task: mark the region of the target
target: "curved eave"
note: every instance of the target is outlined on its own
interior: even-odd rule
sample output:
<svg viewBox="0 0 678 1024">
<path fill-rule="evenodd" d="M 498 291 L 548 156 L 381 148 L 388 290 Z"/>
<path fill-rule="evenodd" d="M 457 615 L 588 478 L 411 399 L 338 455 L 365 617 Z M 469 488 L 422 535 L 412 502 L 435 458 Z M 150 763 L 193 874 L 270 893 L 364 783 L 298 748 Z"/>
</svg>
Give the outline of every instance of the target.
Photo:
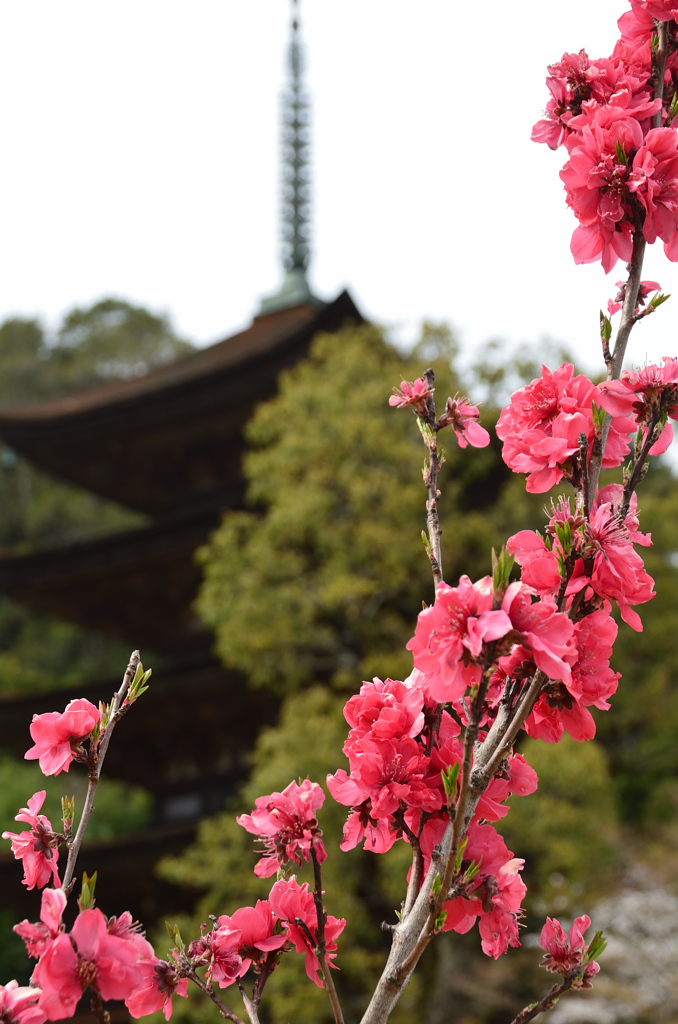
<svg viewBox="0 0 678 1024">
<path fill-rule="evenodd" d="M 192 605 L 200 580 L 200 570 L 195 561 L 195 552 L 219 523 L 218 509 L 167 521 L 160 521 L 142 528 L 20 556 L 0 555 L 0 593 L 45 614 L 127 642 L 131 648 L 149 649 L 176 657 L 192 651 L 208 651 L 212 642 L 211 636 L 193 612 Z"/>
<path fill-rule="evenodd" d="M 183 509 L 218 505 L 238 491 L 243 444 L 242 429 L 256 404 L 275 393 L 278 374 L 305 356 L 313 336 L 320 331 L 336 332 L 346 322 L 363 320 L 347 292 L 320 310 L 310 305 L 301 305 L 256 318 L 247 330 L 149 373 L 144 377 L 54 402 L 0 413 L 0 439 L 43 470 L 99 495 L 150 515 L 167 515 Z"/>
</svg>

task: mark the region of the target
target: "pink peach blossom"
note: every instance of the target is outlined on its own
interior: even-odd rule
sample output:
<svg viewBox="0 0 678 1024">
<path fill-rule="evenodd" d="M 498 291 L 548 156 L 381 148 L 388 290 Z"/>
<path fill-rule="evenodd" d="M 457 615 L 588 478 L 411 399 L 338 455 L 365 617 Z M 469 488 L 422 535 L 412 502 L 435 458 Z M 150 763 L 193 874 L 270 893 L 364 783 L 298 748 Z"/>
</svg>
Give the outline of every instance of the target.
<svg viewBox="0 0 678 1024">
<path fill-rule="evenodd" d="M 530 493 L 544 493 L 570 473 L 571 459 L 579 452 L 579 434 L 584 432 L 591 450 L 595 437 L 592 404 L 601 405 L 601 395 L 598 388 L 584 375 L 575 376 L 572 364 L 564 364 L 553 372 L 543 365 L 541 376 L 513 394 L 509 403 L 502 412 L 497 424 L 497 434 L 503 442 L 502 456 L 506 464 L 516 472 L 528 473 L 526 487 Z M 620 465 L 629 450 L 628 434 L 636 429 L 628 413 L 612 419 L 603 461 L 605 468 Z"/>
<path fill-rule="evenodd" d="M 287 937 L 297 952 L 305 954 L 305 969 L 310 980 L 322 988 L 322 982 L 318 976 L 320 965 L 313 951 L 317 932 L 317 912 L 313 895 L 309 890 L 307 882 L 300 886 L 294 875 L 288 880 L 282 880 L 275 883 L 271 890 L 269 901 L 274 914 L 287 925 Z M 328 964 L 336 969 L 336 965 L 332 962 L 336 956 L 337 945 L 336 940 L 345 927 L 346 921 L 327 914 L 325 926 L 325 939 Z M 305 929 L 296 923 L 299 918 L 313 938 L 312 944 Z"/>
<path fill-rule="evenodd" d="M 402 381 L 399 389 L 394 387 L 394 393 L 389 399 L 389 405 L 393 407 L 403 408 L 411 405 L 417 413 L 422 414 L 426 411 L 426 399 L 433 394 L 435 388 L 431 388 L 424 378 L 419 378 L 412 382 Z"/>
<path fill-rule="evenodd" d="M 363 682 L 359 693 L 349 699 L 344 708 L 344 716 L 351 729 L 343 749 L 346 756 L 354 744 L 368 734 L 375 739 L 413 738 L 420 732 L 424 724 L 424 697 L 420 686 L 415 683 L 411 685 L 395 680 L 388 679 L 384 681 L 376 678 L 371 682 Z"/>
<path fill-rule="evenodd" d="M 176 966 L 153 956 L 139 960 L 136 966 L 136 983 L 133 992 L 124 1000 L 132 1018 L 138 1018 L 162 1010 L 166 1020 L 172 1017 L 172 999 L 175 994 L 183 997 L 187 996 L 188 980 L 179 976 Z"/>
<path fill-rule="evenodd" d="M 485 448 L 490 442 L 490 435 L 477 421 L 479 417 L 479 411 L 477 407 L 470 404 L 469 400 L 455 395 L 454 399 L 448 397 L 445 412 L 438 421 L 439 427 L 451 426 L 457 438 L 460 447 L 465 448 L 469 443 L 472 447 Z"/>
<path fill-rule="evenodd" d="M 127 998 L 136 986 L 138 954 L 133 943 L 108 934 L 105 916 L 97 909 L 87 909 L 78 915 L 70 935 L 60 934 L 50 942 L 35 969 L 33 977 L 42 989 L 39 1004 L 50 1020 L 59 1020 L 72 1016 L 84 989 L 89 986 L 95 988 L 104 1000 Z"/>
<path fill-rule="evenodd" d="M 276 932 L 277 920 L 274 915 L 269 901 L 258 900 L 255 907 L 246 907 L 238 909 L 231 916 L 223 915 L 218 918 L 218 926 L 238 930 L 241 934 L 238 950 L 243 962 L 243 973 L 247 970 L 253 961 L 258 964 L 269 952 L 280 949 L 286 941 L 285 933 Z"/>
<path fill-rule="evenodd" d="M 586 914 L 575 919 L 568 936 L 557 919 L 547 918 L 541 932 L 540 940 L 542 948 L 546 954 L 540 964 L 552 973 L 567 975 L 580 964 L 589 947 L 585 945 L 583 935 L 590 925 L 590 919 Z M 591 988 L 591 978 L 601 970 L 596 962 L 590 962 L 586 967 L 581 979 L 574 985 L 574 989 Z"/>
<path fill-rule="evenodd" d="M 28 956 L 39 959 L 53 940 L 65 930 L 61 919 L 67 903 L 66 895 L 61 888 L 50 888 L 43 891 L 41 900 L 40 921 L 34 924 L 25 920 L 14 926 L 13 931 L 20 936 L 26 945 Z"/>
<path fill-rule="evenodd" d="M 213 981 L 217 982 L 220 988 L 226 988 L 235 982 L 237 978 L 246 972 L 247 968 L 237 951 L 241 943 L 242 934 L 240 929 L 220 923 L 219 927 L 214 930 L 210 935 L 212 958 L 208 973 Z"/>
<path fill-rule="evenodd" d="M 51 822 L 44 816 L 38 813 L 44 803 L 46 791 L 36 792 L 29 800 L 27 807 L 20 810 L 14 819 L 31 825 L 31 831 L 24 831 L 18 834 L 7 831 L 2 834 L 2 839 L 10 839 L 14 856 L 23 861 L 24 875 L 23 883 L 28 889 L 43 888 L 50 880 L 57 889 L 60 885 L 58 873 L 58 838 L 52 830 Z"/>
<path fill-rule="evenodd" d="M 30 732 L 35 745 L 25 753 L 25 759 L 38 759 L 43 775 L 57 775 L 63 770 L 67 772 L 73 759 L 73 748 L 78 746 L 91 732 L 100 719 L 100 711 L 86 699 L 82 698 L 70 702 L 63 713 L 52 712 L 33 716 Z"/>
<path fill-rule="evenodd" d="M 299 785 L 293 780 L 284 791 L 257 798 L 251 815 L 239 815 L 236 820 L 244 828 L 262 839 L 266 852 L 254 869 L 257 877 L 267 877 L 275 873 L 279 867 L 291 861 L 297 865 L 310 860 L 312 848 L 320 863 L 326 859 L 326 852 L 321 838 L 322 834 L 314 812 L 324 803 L 325 795 L 320 785 L 307 779 Z"/>
<path fill-rule="evenodd" d="M 414 637 L 406 645 L 413 653 L 415 667 L 426 675 L 428 697 L 435 703 L 458 700 L 469 686 L 478 682 L 481 674 L 480 663 L 484 644 L 502 638 L 512 627 L 505 610 L 492 610 L 492 580 L 486 576 L 475 584 L 464 574 L 454 588 L 445 583 L 437 585 L 435 604 L 419 614 Z"/>
<path fill-rule="evenodd" d="M 536 601 L 532 601 L 533 591 L 520 581 L 509 585 L 502 603 L 502 609 L 510 618 L 513 629 L 523 636 L 519 642 L 531 651 L 536 664 L 550 679 L 561 680 L 567 684 L 571 681 L 571 670 L 567 658 L 570 651 L 574 628 L 573 624 L 566 614 L 557 611 L 555 603 L 546 597 Z"/>
<path fill-rule="evenodd" d="M 4 985 L 0 985 L 0 1020 L 5 1024 L 42 1024 L 46 1019 L 45 1014 L 37 1004 L 41 993 L 39 988 L 32 986 L 19 986 L 17 980 L 13 980 Z"/>
</svg>

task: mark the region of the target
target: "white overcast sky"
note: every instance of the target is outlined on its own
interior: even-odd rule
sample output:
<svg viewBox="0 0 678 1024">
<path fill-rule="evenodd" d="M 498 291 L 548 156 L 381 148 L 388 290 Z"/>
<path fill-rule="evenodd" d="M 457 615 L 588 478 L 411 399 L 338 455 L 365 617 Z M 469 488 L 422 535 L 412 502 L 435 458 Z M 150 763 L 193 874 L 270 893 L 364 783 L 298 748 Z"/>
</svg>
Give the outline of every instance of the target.
<svg viewBox="0 0 678 1024">
<path fill-rule="evenodd" d="M 5 0 L 0 5 L 0 129 L 3 150 L 0 196 L 0 316 L 37 316 L 53 327 L 66 309 L 113 294 L 170 314 L 178 331 L 199 344 L 211 343 L 248 324 L 260 297 L 277 289 L 279 282 L 279 103 L 290 14 L 290 0 L 35 0 L 23 4 Z M 317 293 L 330 298 L 347 286 L 363 313 L 410 338 L 423 318 L 449 321 L 458 328 L 468 349 L 491 336 L 536 343 L 546 334 L 568 343 L 591 369 L 598 365 L 597 317 L 624 268 L 605 276 L 599 264 L 576 268 L 568 249 L 574 222 L 557 175 L 565 156 L 529 142 L 530 129 L 544 109 L 546 64 L 584 46 L 592 57 L 610 55 L 626 0 L 571 0 L 566 7 L 537 0 L 491 0 L 470 4 L 446 0 L 299 0 L 313 115 L 313 259 L 310 276 Z M 659 249 L 648 260 L 644 276 L 657 279 L 677 297 L 636 329 L 631 356 L 637 362 L 674 352 L 678 311 L 678 265 L 668 264 Z"/>
</svg>

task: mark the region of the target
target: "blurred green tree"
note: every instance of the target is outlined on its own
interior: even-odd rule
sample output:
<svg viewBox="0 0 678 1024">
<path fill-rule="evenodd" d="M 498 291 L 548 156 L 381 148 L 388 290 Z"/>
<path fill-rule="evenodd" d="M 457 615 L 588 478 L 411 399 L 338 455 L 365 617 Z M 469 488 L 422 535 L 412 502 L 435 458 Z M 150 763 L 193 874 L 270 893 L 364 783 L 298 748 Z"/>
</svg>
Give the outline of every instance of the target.
<svg viewBox="0 0 678 1024">
<path fill-rule="evenodd" d="M 346 694 L 374 675 L 404 678 L 412 664 L 405 649 L 422 599 L 432 600 L 430 571 L 421 543 L 425 494 L 419 474 L 424 453 L 411 415 L 388 408 L 389 390 L 403 378 L 414 379 L 432 362 L 436 369 L 436 393 L 441 405 L 448 393 L 483 391 L 488 399 L 480 420 L 491 428 L 498 411 L 489 403 L 538 373 L 538 366 L 524 349 L 512 360 L 492 346 L 464 375 L 459 371 L 455 339 L 447 329 L 428 325 L 410 356 L 395 351 L 375 327 L 348 328 L 338 336 L 316 338 L 308 360 L 281 377 L 278 396 L 260 408 L 247 430 L 252 449 L 245 462 L 250 510 L 227 514 L 202 556 L 205 576 L 198 607 L 215 632 L 222 660 L 246 673 L 253 683 L 287 695 L 278 727 L 263 734 L 254 756 L 254 770 L 236 810 L 250 809 L 255 798 L 307 773 L 317 781 L 346 763 L 338 751 L 347 729 L 340 713 Z M 619 856 L 617 792 L 623 816 L 631 814 L 623 783 L 610 784 L 611 769 L 634 777 L 631 758 L 625 767 L 612 735 L 602 731 L 602 744 L 520 742 L 540 774 L 540 790 L 528 799 L 519 800 L 501 828 L 518 856 L 525 856 L 534 913 L 574 910 L 605 889 Z M 523 480 L 506 470 L 496 440 L 485 450 L 461 451 L 450 435 L 442 477 L 443 564 L 446 580 L 456 580 L 463 571 L 475 579 L 489 571 L 490 551 L 518 529 L 543 527 L 544 496 L 527 495 Z M 378 924 L 391 919 L 402 893 L 406 856 L 378 857 L 359 851 L 336 855 L 344 812 L 328 801 L 320 816 L 332 852 L 325 871 L 330 912 L 358 922 L 342 939 L 340 984 L 345 999 L 357 1009 L 370 987 L 384 940 Z M 166 877 L 204 889 L 193 924 L 266 895 L 267 885 L 252 875 L 251 838 L 234 824 L 234 809 L 204 824 L 195 848 L 161 868 Z M 272 981 L 271 1019 L 324 1020 L 329 1012 L 320 995 L 295 986 L 297 977 L 286 963 Z M 647 482 L 648 503 L 653 512 L 678 501 L 678 485 L 667 469 L 654 467 Z M 490 1019 L 488 1006 L 528 1000 L 518 973 L 515 983 L 505 976 L 473 1020 Z M 662 706 L 644 706 L 655 731 L 652 750 L 669 746 Z M 431 960 L 417 984 L 435 984 L 449 996 L 449 986 Z M 649 606 L 641 612 L 655 644 L 663 644 Z M 675 580 L 662 577 L 662 601 L 678 599 Z M 619 650 L 631 650 L 639 637 L 622 625 Z M 662 772 L 676 765 L 667 754 L 654 778 L 646 774 L 645 785 L 655 786 Z M 475 978 L 483 975 L 468 949 L 461 957 Z M 662 647 L 644 654 L 659 665 Z M 447 941 L 439 964 L 451 962 Z M 614 720 L 615 711 L 597 716 L 599 722 Z M 354 978 L 352 963 L 361 965 L 362 974 Z"/>
</svg>

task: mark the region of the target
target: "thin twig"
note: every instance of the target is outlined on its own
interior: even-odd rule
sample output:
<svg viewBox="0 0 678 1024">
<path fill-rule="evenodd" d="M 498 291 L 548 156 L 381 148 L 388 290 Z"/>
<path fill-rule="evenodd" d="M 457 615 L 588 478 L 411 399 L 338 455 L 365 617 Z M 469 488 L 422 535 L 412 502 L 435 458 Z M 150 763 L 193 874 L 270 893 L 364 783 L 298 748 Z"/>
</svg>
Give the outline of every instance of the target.
<svg viewBox="0 0 678 1024">
<path fill-rule="evenodd" d="M 625 354 L 631 331 L 635 323 L 634 312 L 637 305 L 646 245 L 637 204 L 634 198 L 633 202 L 637 212 L 634 231 L 632 257 L 628 267 L 629 273 L 626 285 L 620 324 L 617 333 L 612 357 L 607 367 L 607 381 L 620 379 Z M 612 417 L 607 412 L 603 423 L 601 440 L 594 442 L 589 467 L 589 495 L 591 503 L 595 497 L 605 449 Z"/>
<path fill-rule="evenodd" d="M 624 487 L 622 506 L 620 510 L 620 517 L 623 522 L 629 509 L 632 496 L 643 475 L 643 470 L 651 449 L 658 439 L 653 437 L 656 428 L 661 418 L 661 411 L 657 410 L 652 417 L 642 449 L 635 461 L 633 471 L 628 481 Z"/>
<path fill-rule="evenodd" d="M 619 380 L 630 333 L 636 321 L 635 312 L 638 301 L 646 243 L 642 230 L 642 212 L 635 198 L 631 197 L 634 213 L 633 249 L 625 291 L 621 318 L 611 359 L 604 349 L 608 380 Z M 668 44 L 667 23 L 654 21 L 658 39 L 658 46 L 653 58 L 653 70 L 654 98 L 660 100 L 660 108 L 653 117 L 652 123 L 653 129 L 661 126 L 665 68 L 668 55 Z M 595 497 L 606 443 L 611 421 L 610 413 L 605 414 L 600 445 L 595 445 L 596 450 L 592 454 L 589 470 L 589 491 L 591 502 Z"/>
<path fill-rule="evenodd" d="M 658 38 L 658 45 L 652 60 L 654 98 L 660 100 L 659 110 L 653 115 L 652 128 L 661 127 L 664 86 L 664 77 L 669 50 L 668 29 L 668 22 L 661 22 L 653 19 Z"/>
<path fill-rule="evenodd" d="M 420 418 L 430 431 L 430 440 L 423 434 L 429 453 L 429 461 L 428 470 L 425 474 L 425 483 L 428 494 L 426 506 L 429 547 L 428 553 L 431 565 L 435 589 L 443 578 L 442 570 L 441 539 L 442 532 L 438 512 L 438 502 L 440 495 L 437 485 L 437 481 L 441 466 L 437 443 L 437 424 L 433 397 L 429 396 L 426 403 L 426 415 Z M 433 389 L 435 374 L 433 369 L 429 368 L 422 374 L 429 388 Z"/>
<path fill-rule="evenodd" d="M 246 1022 L 229 1008 L 214 991 L 212 987 L 203 982 L 197 974 L 195 969 L 191 968 L 186 971 L 186 976 L 197 985 L 204 994 L 208 996 L 217 1007 L 222 1017 L 229 1020 L 234 1024 L 246 1024 Z"/>
<path fill-rule="evenodd" d="M 586 435 L 583 431 L 579 436 L 579 450 L 581 481 L 581 490 L 584 514 L 585 519 L 588 523 L 590 516 L 590 505 L 591 499 L 589 479 L 588 460 L 588 440 Z"/>
<path fill-rule="evenodd" d="M 110 1024 L 110 1014 L 106 1009 L 100 993 L 96 988 L 91 988 L 91 1009 L 97 1018 L 100 1024 Z"/>
<path fill-rule="evenodd" d="M 524 1008 L 513 1020 L 510 1024 L 526 1024 L 539 1014 L 553 1008 L 562 994 L 571 989 L 582 974 L 582 969 L 578 966 L 566 975 L 562 982 L 555 984 L 539 1001 Z"/>
<path fill-rule="evenodd" d="M 317 916 L 317 940 L 315 946 L 314 953 L 320 965 L 324 983 L 334 1016 L 335 1024 L 344 1024 L 343 1015 L 327 958 L 326 953 L 325 929 L 326 917 L 323 900 L 321 869 L 314 846 L 311 851 L 314 873 L 314 898 Z"/>
<path fill-rule="evenodd" d="M 108 723 L 100 739 L 94 755 L 88 763 L 89 773 L 88 789 L 76 833 L 69 847 L 68 859 L 62 883 L 62 887 L 68 895 L 72 889 L 75 867 L 86 829 L 94 806 L 94 799 L 101 771 L 112 733 L 121 713 L 122 703 L 140 662 L 140 651 L 134 651 L 124 674 L 120 688 L 115 694 L 110 706 Z"/>
</svg>

